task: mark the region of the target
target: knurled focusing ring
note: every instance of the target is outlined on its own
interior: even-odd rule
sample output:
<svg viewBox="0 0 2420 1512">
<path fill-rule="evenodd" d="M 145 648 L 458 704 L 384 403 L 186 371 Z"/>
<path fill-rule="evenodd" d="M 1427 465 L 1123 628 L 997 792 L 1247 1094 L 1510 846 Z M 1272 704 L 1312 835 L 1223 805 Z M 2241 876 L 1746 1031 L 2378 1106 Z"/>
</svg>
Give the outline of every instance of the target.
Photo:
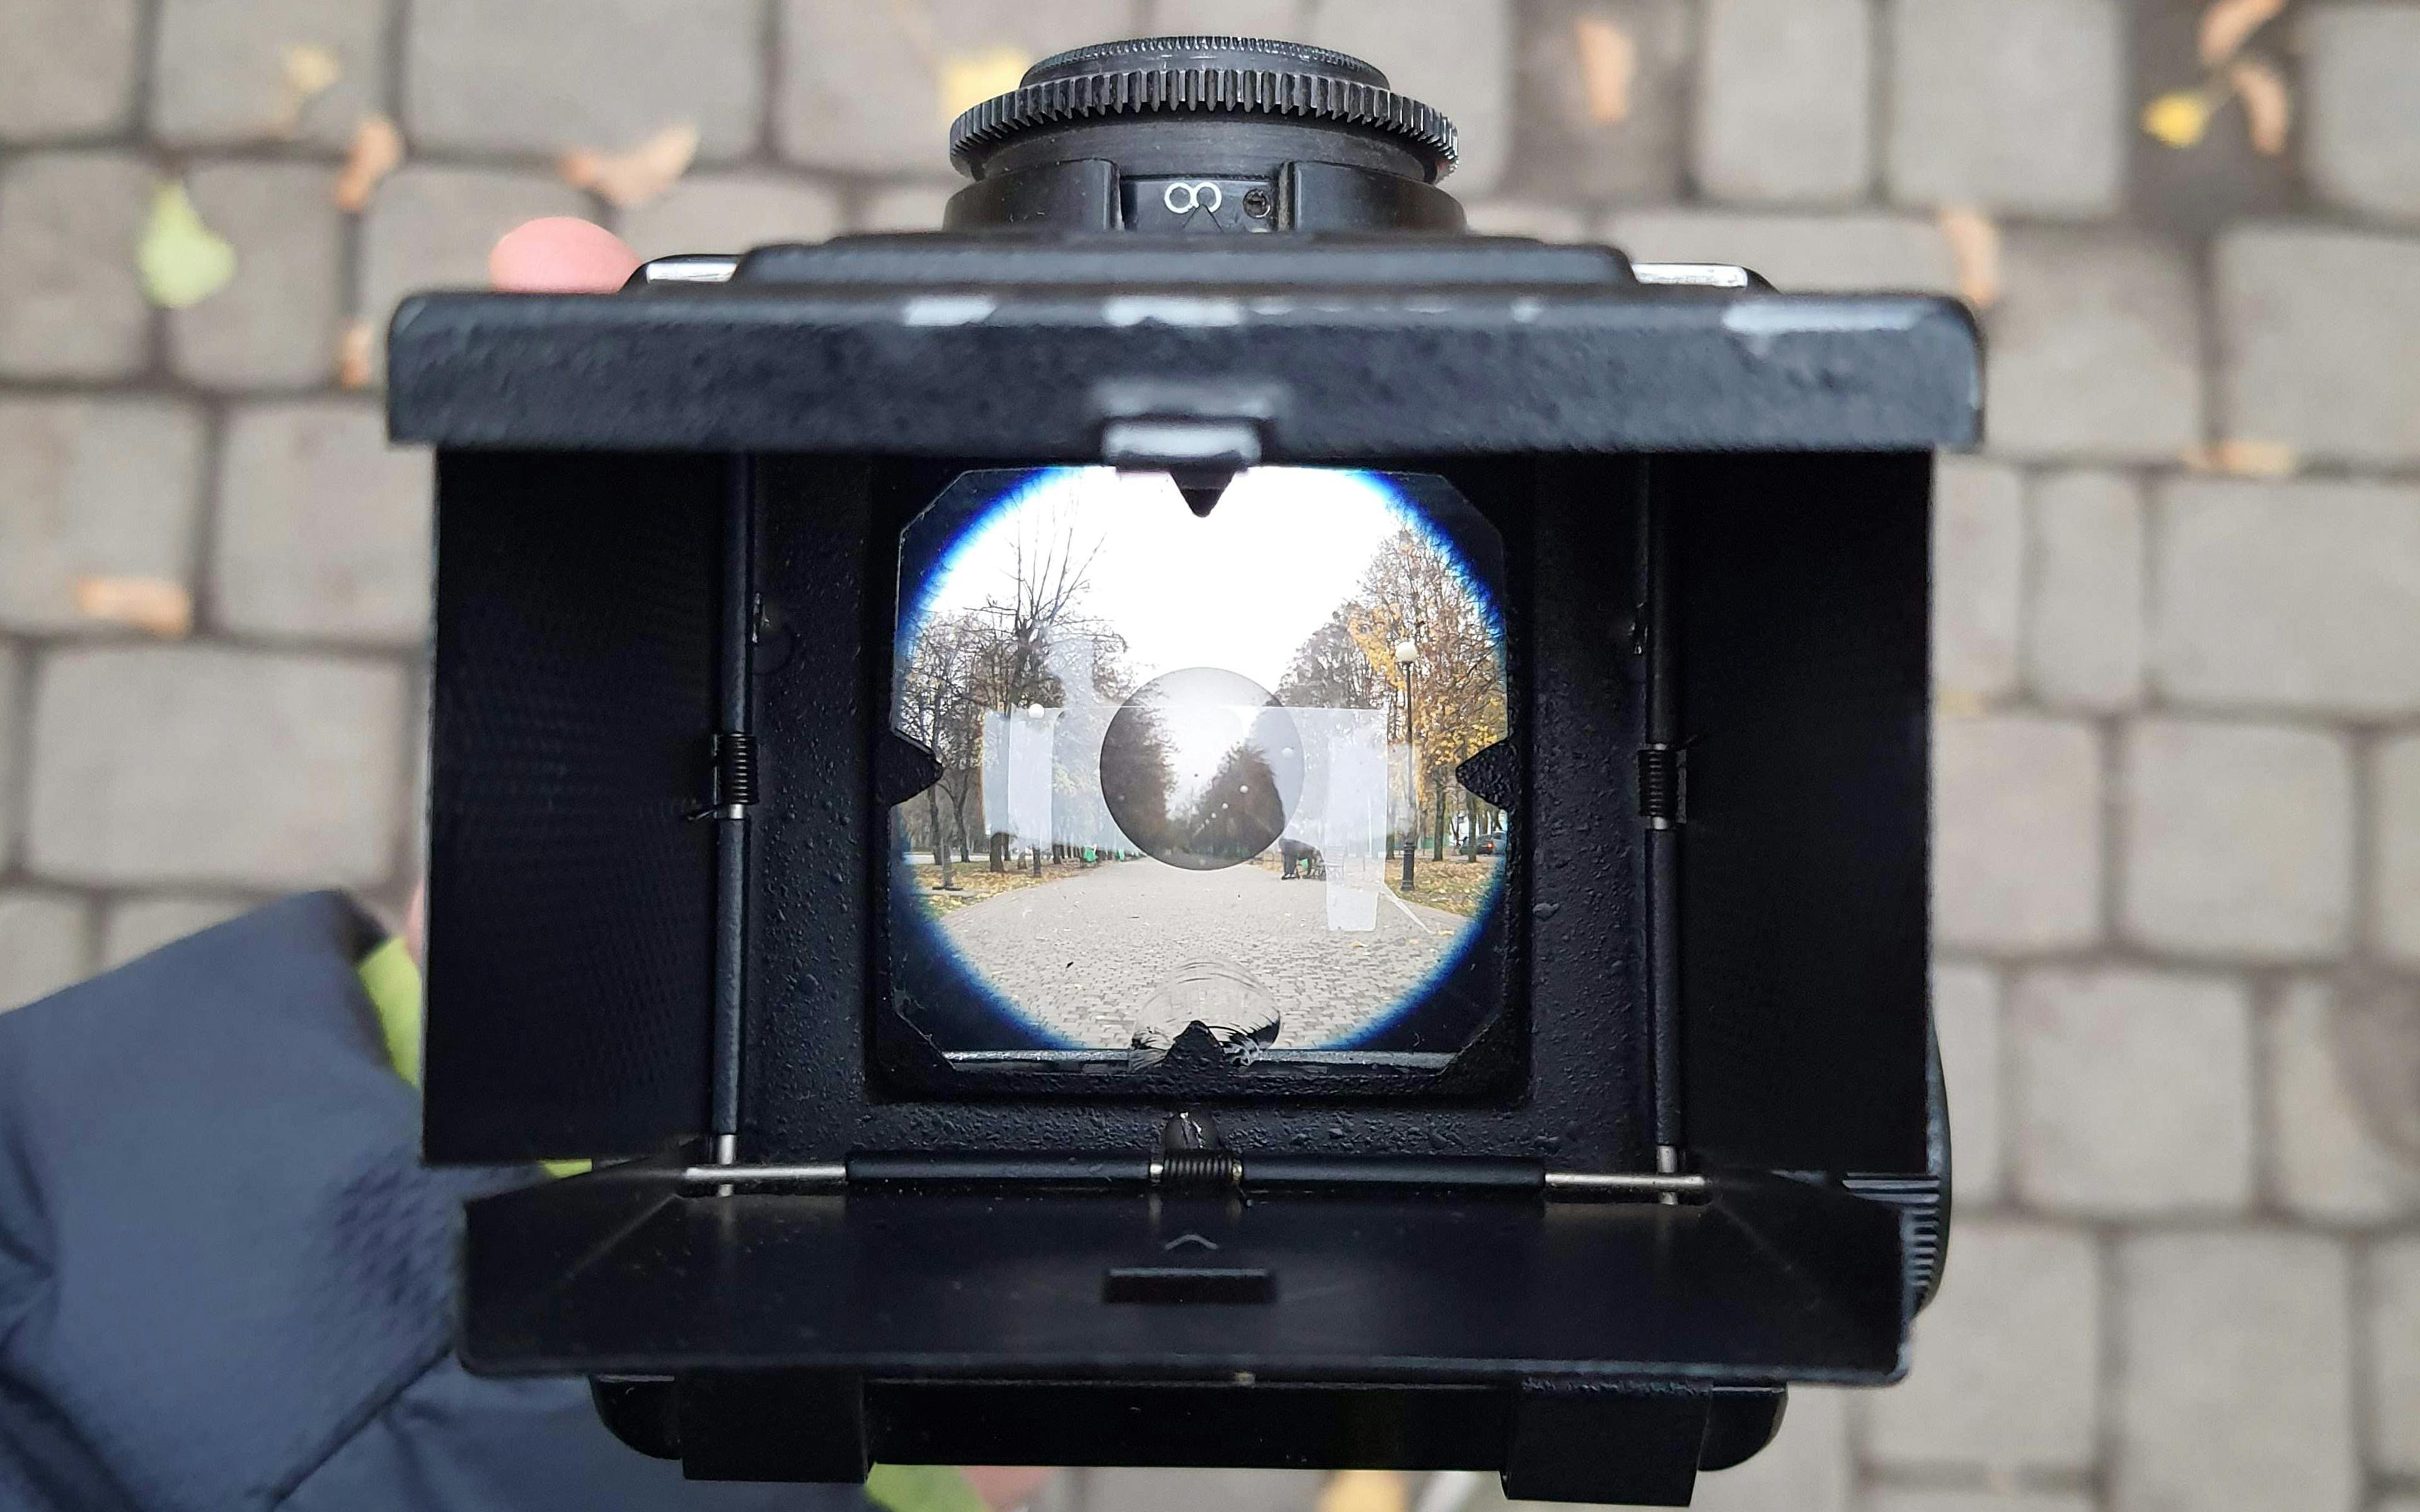
<svg viewBox="0 0 2420 1512">
<path fill-rule="evenodd" d="M 1027 70 L 1019 87 L 963 112 L 949 131 L 951 160 L 971 177 L 988 150 L 1031 131 L 1091 120 L 1186 116 L 1285 120 L 1351 127 L 1396 138 L 1424 154 L 1437 178 L 1449 172 L 1458 151 L 1454 126 L 1440 111 L 1389 88 L 1384 73 L 1343 54 L 1299 44 L 1222 37 L 1171 37 L 1100 44 L 1055 55 Z"/>
</svg>

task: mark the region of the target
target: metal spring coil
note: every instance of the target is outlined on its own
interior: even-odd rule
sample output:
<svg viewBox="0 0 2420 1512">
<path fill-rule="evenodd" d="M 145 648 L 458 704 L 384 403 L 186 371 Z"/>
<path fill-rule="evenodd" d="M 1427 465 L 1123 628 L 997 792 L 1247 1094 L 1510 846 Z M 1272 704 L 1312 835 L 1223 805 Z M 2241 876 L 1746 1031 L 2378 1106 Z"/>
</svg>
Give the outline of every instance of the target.
<svg viewBox="0 0 2420 1512">
<path fill-rule="evenodd" d="M 1155 1164 L 1156 1185 L 1172 1188 L 1226 1188 L 1240 1184 L 1242 1171 L 1240 1158 L 1229 1150 L 1176 1150 L 1163 1153 Z"/>
<path fill-rule="evenodd" d="M 745 733 L 724 732 L 715 737 L 715 756 L 718 802 L 722 805 L 749 805 L 758 801 L 758 786 L 755 748 L 752 735 Z"/>
<path fill-rule="evenodd" d="M 1643 818 L 1673 820 L 1680 817 L 1680 760 L 1678 751 L 1670 747 L 1648 747 L 1637 751 L 1638 811 Z"/>
</svg>

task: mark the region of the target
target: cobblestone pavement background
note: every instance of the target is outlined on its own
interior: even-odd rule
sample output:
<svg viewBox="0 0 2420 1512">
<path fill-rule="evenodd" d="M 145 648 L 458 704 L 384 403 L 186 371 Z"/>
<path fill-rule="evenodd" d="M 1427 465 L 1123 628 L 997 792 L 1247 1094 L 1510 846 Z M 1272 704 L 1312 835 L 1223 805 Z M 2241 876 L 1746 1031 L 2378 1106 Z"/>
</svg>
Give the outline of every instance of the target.
<svg viewBox="0 0 2420 1512">
<path fill-rule="evenodd" d="M 1921 1323 L 1911 1381 L 1873 1396 L 1800 1392 L 1776 1448 L 1700 1486 L 1701 1506 L 1827 1512 L 2420 1508 L 2420 3 L 2294 0 L 2228 65 L 2196 59 L 2197 0 L 0 0 L 0 1003 L 21 1000 L 290 887 L 341 884 L 395 909 L 414 872 L 427 552 L 427 462 L 382 447 L 368 331 L 409 286 L 477 282 L 492 237 L 538 213 L 599 215 L 652 254 L 935 222 L 946 193 L 939 100 L 1055 46 L 1155 28 L 1281 32 L 1361 52 L 1458 118 L 1469 149 L 1454 187 L 1484 228 L 1615 240 L 1642 257 L 1745 260 L 1785 286 L 1957 289 L 1989 300 L 1991 442 L 1941 469 L 1936 997 L 1958 1122 L 1960 1221 L 1944 1294 Z M 1311 1476 L 1095 1471 L 1050 1492 L 1070 1512 L 1308 1506 Z M 232 283 L 173 313 L 147 303 L 133 248 L 167 178 L 237 254 Z M 555 171 L 566 148 L 628 149 L 685 122 L 697 131 L 696 167 L 652 203 L 617 211 Z M 354 212 L 333 201 L 349 145 L 370 112 L 398 122 L 405 160 Z"/>
</svg>

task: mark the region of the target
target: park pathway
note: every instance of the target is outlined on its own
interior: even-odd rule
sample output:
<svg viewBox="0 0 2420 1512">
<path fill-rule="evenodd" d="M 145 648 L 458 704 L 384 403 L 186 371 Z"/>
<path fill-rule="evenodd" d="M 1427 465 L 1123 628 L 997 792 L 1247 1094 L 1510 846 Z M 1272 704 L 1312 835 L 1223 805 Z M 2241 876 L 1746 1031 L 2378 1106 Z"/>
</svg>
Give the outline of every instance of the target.
<svg viewBox="0 0 2420 1512">
<path fill-rule="evenodd" d="M 1147 859 L 1108 864 L 1063 880 L 1015 891 L 954 912 L 941 930 L 967 961 L 1037 1022 L 1087 1046 L 1124 1048 L 1130 1041 L 1135 1013 L 1159 986 L 1190 963 L 1211 960 L 1239 967 L 1268 990 L 1280 1015 L 1280 1048 L 1313 1048 L 1352 1036 L 1411 990 L 1454 949 L 1469 920 L 1421 905 L 1381 900 L 1374 931 L 1346 933 L 1326 927 L 1326 882 L 1282 879 L 1253 864 L 1193 872 Z"/>
</svg>

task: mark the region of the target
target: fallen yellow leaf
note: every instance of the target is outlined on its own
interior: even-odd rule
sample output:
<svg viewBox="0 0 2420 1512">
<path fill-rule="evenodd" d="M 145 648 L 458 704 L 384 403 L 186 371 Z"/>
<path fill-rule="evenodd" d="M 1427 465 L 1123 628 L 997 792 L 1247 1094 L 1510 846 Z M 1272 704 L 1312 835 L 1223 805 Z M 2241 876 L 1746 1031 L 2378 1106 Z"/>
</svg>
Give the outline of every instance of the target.
<svg viewBox="0 0 2420 1512">
<path fill-rule="evenodd" d="M 2180 455 L 2181 462 L 2192 471 L 2245 478 L 2273 479 L 2290 476 L 2299 469 L 2299 457 L 2293 447 L 2284 442 L 2237 438 L 2186 449 Z"/>
<path fill-rule="evenodd" d="M 2146 106 L 2140 120 L 2145 132 L 2172 148 L 2190 147 L 2204 139 L 2212 107 L 2206 95 L 2196 91 L 2175 91 L 2160 96 Z"/>
<path fill-rule="evenodd" d="M 953 121 L 966 110 L 988 99 L 1016 90 L 1032 60 L 1022 49 L 1003 45 L 966 54 L 940 55 L 937 69 L 938 112 L 943 122 Z"/>
<path fill-rule="evenodd" d="M 2249 57 L 2237 60 L 2227 68 L 2227 79 L 2245 107 L 2250 143 L 2260 154 L 2273 157 L 2281 155 L 2287 147 L 2291 127 L 2291 97 L 2283 76 L 2263 59 Z"/>
<path fill-rule="evenodd" d="M 289 43 L 281 48 L 280 56 L 284 97 L 278 116 L 277 134 L 289 136 L 299 128 L 302 114 L 311 101 L 334 86 L 343 76 L 342 61 L 334 51 L 318 43 Z"/>
<path fill-rule="evenodd" d="M 692 162 L 699 144 L 699 131 L 694 123 L 685 122 L 670 126 L 626 153 L 604 153 L 582 149 L 566 154 L 559 162 L 560 175 L 575 188 L 592 190 L 618 208 L 628 208 L 652 201 L 677 181 Z"/>
<path fill-rule="evenodd" d="M 1404 1512 L 1408 1504 L 1408 1479 L 1400 1472 L 1378 1470 L 1342 1470 L 1332 1474 L 1318 1497 L 1315 1512 Z"/>
<path fill-rule="evenodd" d="M 1936 213 L 1936 223 L 1951 253 L 1961 295 L 1972 308 L 1981 312 L 1993 308 L 2003 295 L 2001 235 L 1995 222 L 1978 210 L 1966 207 L 1944 207 Z"/>
<path fill-rule="evenodd" d="M 2286 0 L 2214 0 L 2204 12 L 2199 30 L 2198 54 L 2205 67 L 2216 68 L 2233 57 L 2255 32 L 2282 10 Z"/>
<path fill-rule="evenodd" d="M 184 309 L 200 302 L 225 287 L 236 274 L 237 257 L 233 246 L 204 224 L 181 180 L 168 180 L 159 187 L 136 255 L 147 299 L 166 309 Z"/>
<path fill-rule="evenodd" d="M 337 379 L 341 387 L 348 389 L 362 389 L 369 384 L 374 355 L 375 333 L 373 324 L 367 319 L 358 319 L 349 323 L 339 336 Z"/>
<path fill-rule="evenodd" d="M 192 631 L 193 609 L 191 594 L 183 584 L 169 579 L 143 576 L 87 576 L 78 578 L 72 586 L 76 610 L 85 618 L 134 627 L 160 638 L 181 639 Z"/>
<path fill-rule="evenodd" d="M 394 122 L 383 115 L 374 114 L 365 116 L 357 128 L 348 160 L 335 185 L 333 198 L 338 208 L 355 213 L 365 208 L 377 187 L 403 160 L 403 141 Z"/>
<path fill-rule="evenodd" d="M 1590 120 L 1599 124 L 1618 124 L 1629 116 L 1638 61 L 1637 45 L 1625 30 L 1602 16 L 1581 15 L 1573 22 L 1574 42 L 1577 56 L 1585 106 Z"/>
</svg>

